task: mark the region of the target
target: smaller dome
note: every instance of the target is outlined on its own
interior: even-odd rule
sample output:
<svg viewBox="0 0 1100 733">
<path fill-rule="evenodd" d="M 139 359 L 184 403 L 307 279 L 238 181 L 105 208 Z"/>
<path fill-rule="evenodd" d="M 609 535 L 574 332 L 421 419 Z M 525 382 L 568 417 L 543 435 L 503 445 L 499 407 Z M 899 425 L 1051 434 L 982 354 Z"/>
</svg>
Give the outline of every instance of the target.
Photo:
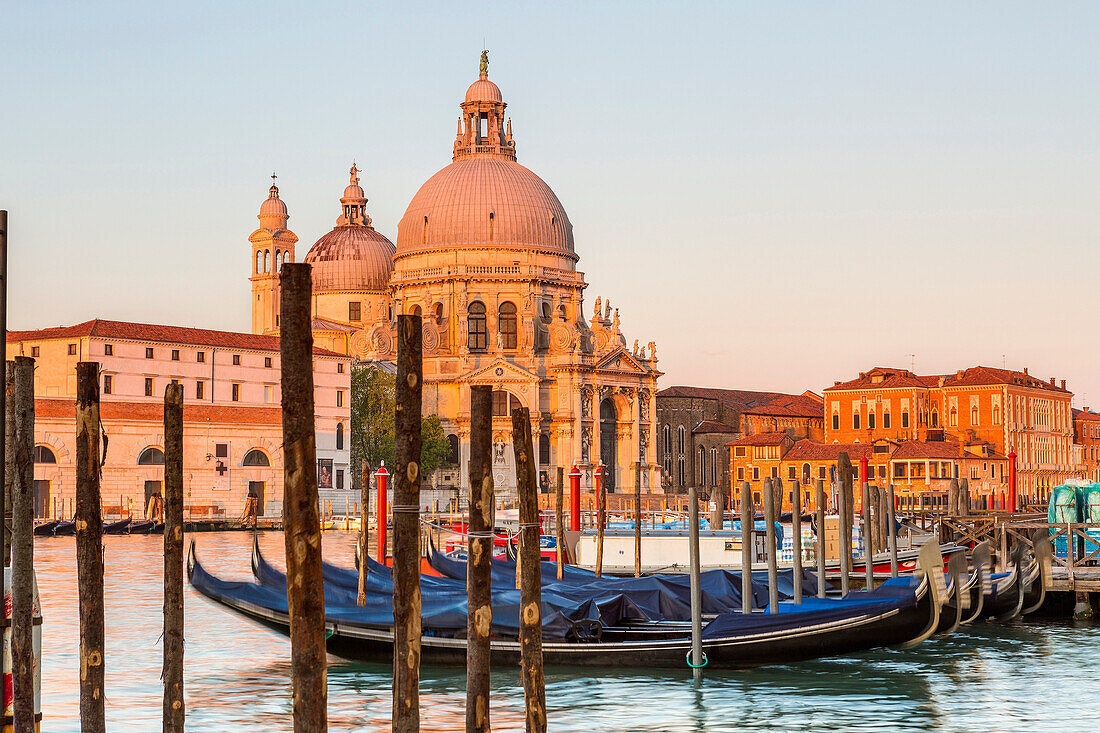
<svg viewBox="0 0 1100 733">
<path fill-rule="evenodd" d="M 279 192 L 277 186 L 272 185 L 269 190 L 269 198 L 264 201 L 261 205 L 259 213 L 259 217 L 270 216 L 278 216 L 287 217 L 288 215 L 286 204 L 279 198 Z"/>
<path fill-rule="evenodd" d="M 387 288 L 393 269 L 394 244 L 383 235 L 368 226 L 345 225 L 337 227 L 316 242 L 303 260 L 312 265 L 312 288 L 314 293 L 353 291 L 383 291 Z"/>
<path fill-rule="evenodd" d="M 502 103 L 502 95 L 498 86 L 493 82 L 483 76 L 469 86 L 465 96 L 465 102 L 485 102 Z"/>
<path fill-rule="evenodd" d="M 351 184 L 346 187 L 342 195 L 342 199 L 365 199 L 365 194 L 362 188 L 356 184 Z"/>
</svg>

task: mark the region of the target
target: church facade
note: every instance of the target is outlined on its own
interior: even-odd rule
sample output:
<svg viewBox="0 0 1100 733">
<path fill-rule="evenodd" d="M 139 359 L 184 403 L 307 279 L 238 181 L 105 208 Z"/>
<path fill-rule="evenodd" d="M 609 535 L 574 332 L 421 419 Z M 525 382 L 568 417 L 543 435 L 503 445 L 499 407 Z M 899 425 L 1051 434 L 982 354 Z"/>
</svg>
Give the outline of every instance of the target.
<svg viewBox="0 0 1100 733">
<path fill-rule="evenodd" d="M 541 178 L 517 162 L 516 145 L 500 89 L 488 77 L 485 54 L 478 79 L 466 90 L 449 164 L 427 180 L 413 198 L 399 224 L 396 246 L 373 228 L 354 165 L 334 230 L 317 240 L 303 260 L 313 265 L 313 325 L 316 345 L 364 361 L 396 361 L 396 315 L 413 313 L 423 318 L 424 414 L 438 414 L 450 441 L 457 444 L 461 486 L 468 486 L 471 386 L 488 385 L 493 388 L 493 459 L 495 484 L 499 493 L 515 491 L 515 470 L 511 445 L 511 408 L 529 407 L 541 483 L 551 485 L 555 467 L 579 466 L 589 487 L 596 466 L 603 463 L 608 489 L 660 491 L 660 472 L 656 457 L 656 394 L 659 371 L 655 344 L 629 343 L 610 300 L 598 298 L 586 313 L 584 274 L 578 268 L 572 226 L 559 199 Z M 295 235 L 286 229 L 286 208 L 274 188 L 260 210 L 261 228 L 252 234 L 253 329 L 260 334 L 278 332 L 278 264 L 294 260 Z"/>
</svg>

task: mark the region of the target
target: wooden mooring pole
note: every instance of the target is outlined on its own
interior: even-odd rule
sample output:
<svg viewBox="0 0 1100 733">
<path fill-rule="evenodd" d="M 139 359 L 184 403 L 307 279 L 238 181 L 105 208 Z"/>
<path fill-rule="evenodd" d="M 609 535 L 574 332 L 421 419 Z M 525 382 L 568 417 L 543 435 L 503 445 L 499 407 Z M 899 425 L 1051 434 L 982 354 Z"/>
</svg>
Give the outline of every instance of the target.
<svg viewBox="0 0 1100 733">
<path fill-rule="evenodd" d="M 471 449 L 469 469 L 470 481 L 470 498 L 468 532 L 467 590 L 468 596 L 466 733 L 490 733 L 489 695 L 490 689 L 490 640 L 492 624 L 491 585 L 492 524 L 491 519 L 494 497 L 491 459 L 492 419 L 492 385 L 476 385 L 471 387 L 470 432 Z"/>
<path fill-rule="evenodd" d="M 547 727 L 541 627 L 541 582 L 540 531 L 536 473 L 529 407 L 520 407 L 512 411 L 512 434 L 519 507 L 519 557 L 521 561 L 521 622 L 520 629 L 521 675 L 524 692 L 526 729 L 527 733 L 545 733 Z"/>
<path fill-rule="evenodd" d="M 77 363 L 76 445 L 76 487 L 75 526 L 80 625 L 80 700 L 79 705 L 82 733 L 105 733 L 104 683 L 105 678 L 102 525 L 100 488 L 101 474 L 99 390 L 99 365 L 95 362 Z"/>
<path fill-rule="evenodd" d="M 0 514 L 0 531 L 2 535 L 3 565 L 10 565 L 11 553 L 11 536 L 8 530 L 12 513 L 12 499 L 14 495 L 15 475 L 15 460 L 14 456 L 16 416 L 14 407 L 15 403 L 15 360 L 8 360 L 6 366 L 4 389 L 6 408 L 4 415 L 5 456 L 4 489 L 0 492 L 3 496 L 3 510 Z"/>
<path fill-rule="evenodd" d="M 369 507 L 370 487 L 370 475 L 365 458 L 362 463 L 360 520 L 361 526 L 358 542 L 359 556 L 358 572 L 357 605 L 361 606 L 365 605 L 366 595 L 368 544 Z"/>
<path fill-rule="evenodd" d="M 852 568 L 852 543 L 853 497 L 853 482 L 852 465 L 847 452 L 841 452 L 838 457 L 837 468 L 839 524 L 839 553 L 841 564 L 841 587 L 842 595 L 847 595 L 850 587 L 850 575 Z"/>
<path fill-rule="evenodd" d="M 19 733 L 35 733 L 33 615 L 34 578 L 33 553 L 34 489 L 33 485 L 34 417 L 34 359 L 18 355 L 15 359 L 15 404 L 14 487 L 12 521 L 12 651 L 14 732 Z"/>
<path fill-rule="evenodd" d="M 325 623 L 316 449 L 311 318 L 311 266 L 306 263 L 285 263 L 280 270 L 281 302 L 281 336 L 280 340 L 284 478 L 283 512 L 288 606 L 289 610 L 294 729 L 296 733 L 314 733 L 327 730 L 327 705 Z"/>
<path fill-rule="evenodd" d="M 874 531 L 872 524 L 870 490 L 868 484 L 865 480 L 862 484 L 861 502 L 865 573 L 865 590 L 872 590 L 874 586 L 873 575 Z"/>
<path fill-rule="evenodd" d="M 7 497 L 10 484 L 7 478 L 11 465 L 9 457 L 7 423 L 8 385 L 12 377 L 12 363 L 7 360 L 7 246 L 8 212 L 0 209 L 0 417 L 5 423 L 0 429 L 0 574 L 8 563 L 8 542 L 5 521 L 8 508 Z"/>
<path fill-rule="evenodd" d="M 768 584 L 769 605 L 768 612 L 774 614 L 778 612 L 777 551 L 775 525 L 777 514 L 775 506 L 774 487 L 770 479 L 765 479 L 763 492 Z"/>
<path fill-rule="evenodd" d="M 556 472 L 555 514 L 556 530 L 556 551 L 557 577 L 559 580 L 563 578 L 564 566 L 564 538 L 563 515 L 564 487 L 564 467 L 558 466 Z"/>
<path fill-rule="evenodd" d="M 742 485 L 741 492 L 741 542 L 742 546 L 741 561 L 741 579 L 742 613 L 747 614 L 751 613 L 753 606 L 752 580 L 753 544 L 754 512 L 754 502 L 749 482 L 745 481 Z"/>
<path fill-rule="evenodd" d="M 641 577 L 642 520 L 641 499 L 641 488 L 642 478 L 641 473 L 643 463 L 637 462 L 634 474 L 634 513 L 635 517 L 634 528 L 634 573 L 635 577 Z"/>
<path fill-rule="evenodd" d="M 183 386 L 177 382 L 166 385 L 164 400 L 164 532 L 163 541 L 164 581 L 163 604 L 163 654 L 162 679 L 164 684 L 162 712 L 163 732 L 184 733 L 185 716 L 183 664 L 184 660 L 183 515 Z"/>
<path fill-rule="evenodd" d="M 419 315 L 398 315 L 397 320 L 398 354 L 395 393 L 395 421 L 396 431 L 393 514 L 394 520 L 393 553 L 394 664 L 393 689 L 393 732 L 398 733 L 417 733 L 420 723 L 419 696 L 419 675 L 421 647 L 420 527 L 419 523 L 422 437 L 422 323 Z"/>
<path fill-rule="evenodd" d="M 696 487 L 692 485 L 688 490 L 689 510 L 688 514 L 689 534 L 690 595 L 691 607 L 691 665 L 695 679 L 701 678 L 703 663 L 702 636 L 702 598 L 700 568 L 700 545 L 699 512 Z"/>
<path fill-rule="evenodd" d="M 826 480 L 819 478 L 817 482 L 816 507 L 816 521 L 817 529 L 816 548 L 817 580 L 817 597 L 824 598 L 826 589 L 825 566 L 825 510 L 826 496 L 824 486 Z"/>
<path fill-rule="evenodd" d="M 898 559 L 897 536 L 895 514 L 895 489 L 894 484 L 888 484 L 887 499 L 887 518 L 888 522 L 887 527 L 891 567 L 891 577 L 898 577 Z"/>
<path fill-rule="evenodd" d="M 793 600 L 795 604 L 802 604 L 802 548 L 801 525 L 801 489 L 798 480 L 794 480 L 791 485 L 792 497 L 792 528 L 793 562 L 792 568 L 793 574 Z"/>
</svg>

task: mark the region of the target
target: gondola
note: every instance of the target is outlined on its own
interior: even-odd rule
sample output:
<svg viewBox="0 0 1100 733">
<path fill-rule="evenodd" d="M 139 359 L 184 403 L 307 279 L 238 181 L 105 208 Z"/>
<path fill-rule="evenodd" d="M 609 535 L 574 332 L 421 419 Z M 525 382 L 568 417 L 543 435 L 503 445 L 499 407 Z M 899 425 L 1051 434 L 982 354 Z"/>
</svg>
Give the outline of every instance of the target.
<svg viewBox="0 0 1100 733">
<path fill-rule="evenodd" d="M 154 528 L 155 524 L 152 520 L 139 520 L 131 523 L 127 529 L 127 534 L 150 534 Z"/>
<path fill-rule="evenodd" d="M 125 534 L 132 522 L 132 518 L 128 518 L 110 523 L 104 523 L 102 533 L 110 535 Z"/>
<path fill-rule="evenodd" d="M 55 528 L 61 523 L 60 520 L 50 520 L 38 524 L 34 526 L 33 533 L 36 536 L 53 536 Z"/>
<path fill-rule="evenodd" d="M 75 521 L 62 521 L 57 524 L 53 531 L 53 536 L 74 536 L 76 531 Z"/>
<path fill-rule="evenodd" d="M 1024 564 L 1024 549 L 1022 544 L 1016 544 L 1011 553 L 1008 572 L 991 575 L 989 587 L 979 618 L 1006 621 L 1018 616 L 1023 608 L 1026 572 L 1027 568 Z"/>
<path fill-rule="evenodd" d="M 917 644 L 936 631 L 942 600 L 942 560 L 937 547 L 930 544 L 921 557 L 922 571 L 915 576 L 892 579 L 871 592 L 858 591 L 841 600 L 808 598 L 802 604 L 780 603 L 776 613 L 721 613 L 704 628 L 703 647 L 710 668 L 727 668 L 782 663 L 859 651 L 872 647 Z M 571 638 L 545 638 L 543 644 L 544 663 L 552 665 L 684 668 L 691 641 L 685 624 L 650 624 L 659 638 L 629 640 L 628 629 L 613 629 L 606 636 L 598 622 L 581 625 L 591 633 Z M 271 629 L 289 634 L 286 593 L 258 583 L 225 582 L 209 574 L 198 561 L 193 541 L 188 552 L 188 576 L 193 587 L 205 597 Z M 326 603 L 327 651 L 346 658 L 391 663 L 393 656 L 393 633 L 386 625 L 357 623 L 355 606 L 335 607 Z M 422 664 L 464 664 L 466 640 L 426 626 L 421 643 Z M 491 640 L 491 662 L 495 665 L 517 665 L 520 661 L 519 640 L 498 636 Z"/>
</svg>

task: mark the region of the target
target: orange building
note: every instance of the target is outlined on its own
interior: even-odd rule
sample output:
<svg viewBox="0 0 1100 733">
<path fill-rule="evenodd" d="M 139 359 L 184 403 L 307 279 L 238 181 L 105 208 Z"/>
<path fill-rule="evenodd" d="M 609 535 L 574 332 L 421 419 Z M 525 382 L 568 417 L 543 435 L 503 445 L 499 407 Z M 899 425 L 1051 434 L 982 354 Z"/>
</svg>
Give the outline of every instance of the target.
<svg viewBox="0 0 1100 733">
<path fill-rule="evenodd" d="M 1100 413 L 1093 412 L 1087 407 L 1083 410 L 1073 409 L 1074 433 L 1075 448 L 1079 453 L 1077 467 L 1079 476 L 1093 482 L 1100 482 Z"/>
<path fill-rule="evenodd" d="M 848 382 L 838 382 L 823 391 L 825 406 L 825 441 L 832 443 L 867 443 L 882 439 L 890 441 L 955 442 L 970 450 L 983 443 L 989 444 L 989 457 L 1016 453 L 1018 494 L 1042 501 L 1048 496 L 1051 488 L 1074 476 L 1076 467 L 1073 455 L 1072 394 L 1052 377 L 1047 383 L 1024 372 L 978 366 L 947 375 L 919 376 L 907 370 L 877 367 Z"/>
<path fill-rule="evenodd" d="M 800 395 L 790 395 L 780 394 L 773 400 L 760 404 L 755 404 L 743 410 L 740 415 L 740 433 L 745 436 L 771 432 L 785 432 L 796 438 L 807 438 L 819 441 L 824 441 L 824 405 L 822 397 L 810 391 L 806 391 Z"/>
</svg>

